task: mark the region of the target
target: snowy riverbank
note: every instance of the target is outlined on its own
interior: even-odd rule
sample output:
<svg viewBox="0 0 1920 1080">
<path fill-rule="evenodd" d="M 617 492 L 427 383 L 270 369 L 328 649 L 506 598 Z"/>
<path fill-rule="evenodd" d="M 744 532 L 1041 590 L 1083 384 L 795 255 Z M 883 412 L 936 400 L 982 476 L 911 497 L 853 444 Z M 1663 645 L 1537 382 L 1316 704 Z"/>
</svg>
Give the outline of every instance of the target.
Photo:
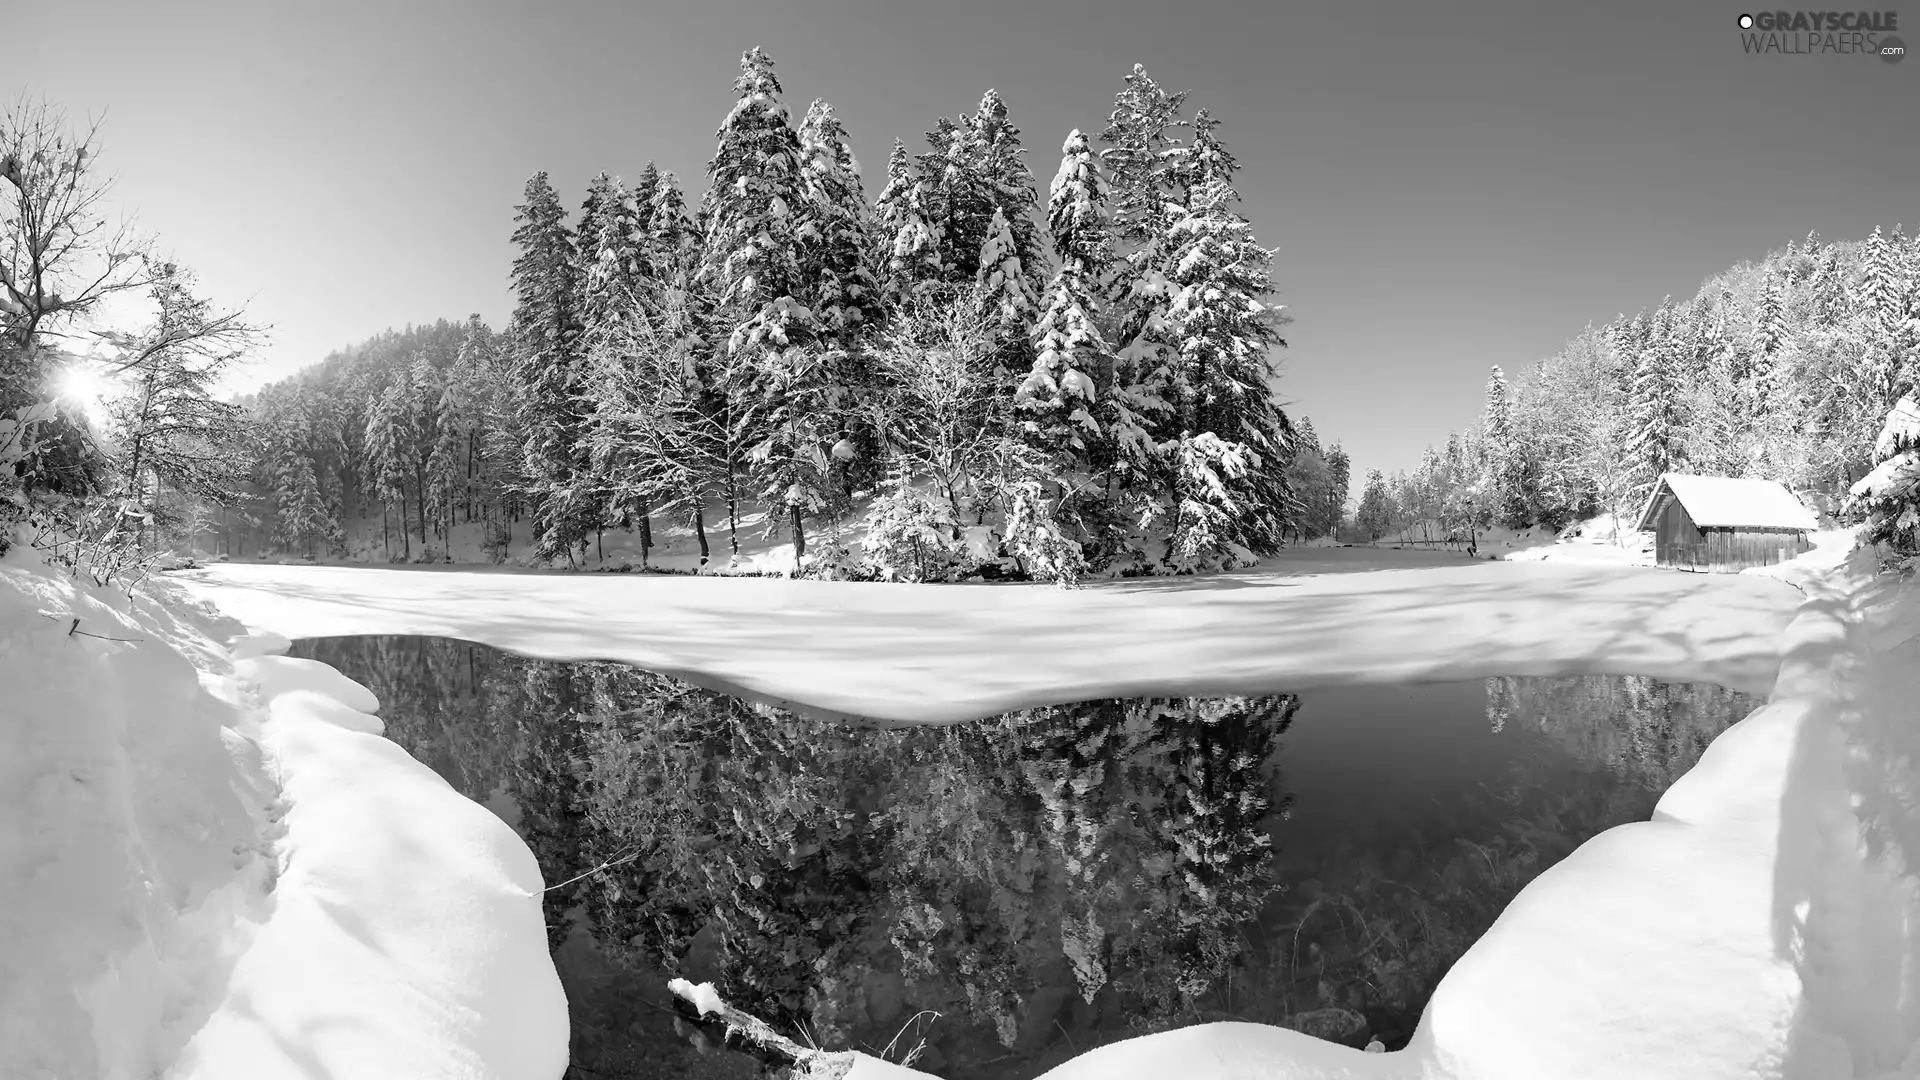
<svg viewBox="0 0 1920 1080">
<path fill-rule="evenodd" d="M 552 1080 L 566 1064 L 566 1010 L 546 946 L 537 867 L 510 828 L 380 736 L 373 695 L 324 666 L 269 655 L 285 642 L 245 637 L 232 652 L 217 642 L 242 629 L 162 580 L 132 600 L 111 590 L 79 588 L 18 545 L 0 565 L 0 738 L 8 748 L 0 773 L 0 1076 L 187 1080 L 397 1076 Z"/>
</svg>

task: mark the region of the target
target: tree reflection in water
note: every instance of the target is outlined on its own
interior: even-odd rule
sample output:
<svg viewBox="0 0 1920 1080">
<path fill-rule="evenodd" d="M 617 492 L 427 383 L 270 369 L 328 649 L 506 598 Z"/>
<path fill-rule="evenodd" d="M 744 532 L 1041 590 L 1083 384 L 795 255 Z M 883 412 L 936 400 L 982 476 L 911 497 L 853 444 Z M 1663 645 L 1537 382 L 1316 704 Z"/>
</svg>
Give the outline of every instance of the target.
<svg viewBox="0 0 1920 1080">
<path fill-rule="evenodd" d="M 1144 1031 L 1219 1018 L 1293 1024 L 1331 1038 L 1404 1044 L 1436 982 L 1526 882 L 1599 830 L 1648 817 L 1660 792 L 1691 765 L 1715 734 L 1760 703 L 1723 688 L 1630 677 L 1510 678 L 1418 688 L 1399 704 L 1361 690 L 1311 694 L 1307 721 L 1335 734 L 1383 723 L 1468 747 L 1453 769 L 1388 763 L 1375 777 L 1340 777 L 1319 801 L 1337 820 L 1293 813 L 1293 791 L 1377 746 L 1286 737 L 1302 708 L 1299 696 L 1107 700 L 1031 709 L 959 726 L 872 730 L 810 720 L 619 664 L 540 662 L 445 638 L 367 637 L 305 640 L 293 652 L 333 665 L 378 694 L 389 736 L 467 795 L 495 809 L 528 841 L 548 882 L 548 929 L 574 1014 L 574 1076 L 755 1075 L 761 1064 L 745 1057 L 691 1053 L 712 1038 L 678 1016 L 663 984 L 668 973 L 717 982 L 731 1002 L 828 1047 L 896 1048 L 926 1041 L 917 1065 L 951 1078 L 1030 1077 L 1087 1048 Z M 1418 785 L 1423 770 L 1436 793 L 1410 813 L 1389 800 Z"/>
</svg>

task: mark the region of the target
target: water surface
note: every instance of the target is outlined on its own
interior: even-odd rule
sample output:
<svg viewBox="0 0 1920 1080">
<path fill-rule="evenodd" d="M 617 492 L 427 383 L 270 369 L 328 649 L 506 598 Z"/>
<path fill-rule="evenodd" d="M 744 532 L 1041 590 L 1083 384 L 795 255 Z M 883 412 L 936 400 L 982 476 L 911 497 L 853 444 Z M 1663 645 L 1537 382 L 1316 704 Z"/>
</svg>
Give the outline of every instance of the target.
<svg viewBox="0 0 1920 1080">
<path fill-rule="evenodd" d="M 1248 697 L 1117 699 L 1031 709 L 955 726 L 876 730 L 802 718 L 621 664 L 538 662 L 458 640 L 365 636 L 297 642 L 292 653 L 329 663 L 378 694 L 389 737 L 518 830 L 549 881 L 548 930 L 574 1019 L 572 1077 L 755 1076 L 763 1062 L 725 1050 L 663 990 L 670 974 L 715 982 L 731 1002 L 826 1048 L 863 1047 L 956 1080 L 1025 1080 L 1090 1047 L 1148 1031 L 1221 1018 L 1292 1024 L 1341 1041 L 1405 1044 L 1435 983 L 1526 882 L 1602 829 L 1649 817 L 1658 796 L 1722 729 L 1761 703 L 1725 688 L 1636 677 L 1510 678 Z"/>
</svg>

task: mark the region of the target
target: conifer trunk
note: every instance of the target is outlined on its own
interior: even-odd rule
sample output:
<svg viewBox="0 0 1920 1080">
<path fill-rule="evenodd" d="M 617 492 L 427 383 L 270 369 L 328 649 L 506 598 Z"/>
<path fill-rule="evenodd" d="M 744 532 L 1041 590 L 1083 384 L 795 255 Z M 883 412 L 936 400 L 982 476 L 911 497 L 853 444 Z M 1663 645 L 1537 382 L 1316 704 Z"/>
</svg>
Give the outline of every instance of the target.
<svg viewBox="0 0 1920 1080">
<path fill-rule="evenodd" d="M 804 558 L 806 541 L 803 525 L 803 516 L 802 509 L 797 503 L 790 507 L 791 528 L 794 540 L 796 562 L 795 567 L 797 572 L 800 559 Z"/>
</svg>

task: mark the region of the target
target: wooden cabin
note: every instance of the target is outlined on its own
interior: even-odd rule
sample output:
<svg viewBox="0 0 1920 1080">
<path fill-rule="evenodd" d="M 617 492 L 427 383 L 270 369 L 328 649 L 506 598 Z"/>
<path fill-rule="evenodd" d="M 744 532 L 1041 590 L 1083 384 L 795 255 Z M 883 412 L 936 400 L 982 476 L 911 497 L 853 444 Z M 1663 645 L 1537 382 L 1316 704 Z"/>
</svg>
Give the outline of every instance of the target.
<svg viewBox="0 0 1920 1080">
<path fill-rule="evenodd" d="M 1639 518 L 1637 529 L 1654 531 L 1656 562 L 1659 566 L 1699 572 L 1731 572 L 1783 562 L 1811 549 L 1809 534 L 1818 527 L 1813 514 L 1787 489 L 1775 481 L 1668 473 L 1662 476 Z"/>
</svg>

